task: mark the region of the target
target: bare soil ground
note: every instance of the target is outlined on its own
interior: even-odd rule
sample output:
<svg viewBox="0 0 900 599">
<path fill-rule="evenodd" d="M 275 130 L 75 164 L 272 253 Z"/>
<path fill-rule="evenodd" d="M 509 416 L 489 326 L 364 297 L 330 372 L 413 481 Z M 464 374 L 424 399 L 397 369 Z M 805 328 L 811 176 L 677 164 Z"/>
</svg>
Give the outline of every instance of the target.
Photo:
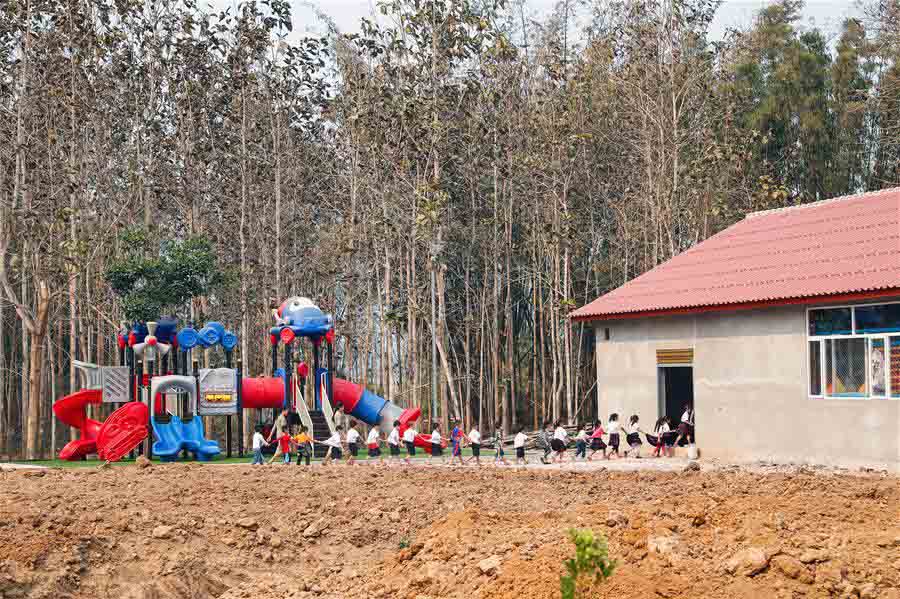
<svg viewBox="0 0 900 599">
<path fill-rule="evenodd" d="M 590 592 L 591 597 L 671 598 L 814 597 L 900 597 L 900 479 L 892 475 L 820 473 L 803 469 L 765 471 L 730 468 L 684 472 L 665 471 L 461 469 L 426 467 L 379 469 L 371 466 L 322 468 L 226 466 L 176 464 L 44 471 L 0 470 L 0 598 L 77 598 L 192 599 L 385 597 L 408 599 L 467 597 L 525 599 L 558 597 L 562 561 L 574 553 L 564 531 L 572 527 L 589 528 L 609 536 L 610 554 L 620 563 L 613 577 Z"/>
</svg>

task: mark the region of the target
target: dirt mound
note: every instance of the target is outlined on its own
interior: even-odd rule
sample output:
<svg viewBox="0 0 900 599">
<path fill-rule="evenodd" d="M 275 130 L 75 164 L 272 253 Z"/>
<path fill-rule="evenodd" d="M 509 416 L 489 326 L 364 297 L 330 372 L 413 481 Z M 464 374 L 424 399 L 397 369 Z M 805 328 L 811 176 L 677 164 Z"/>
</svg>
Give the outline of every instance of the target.
<svg viewBox="0 0 900 599">
<path fill-rule="evenodd" d="M 558 597 L 562 561 L 574 553 L 565 530 L 586 527 L 605 534 L 618 568 L 612 578 L 596 588 L 592 596 L 701 597 L 900 597 L 900 495 L 897 478 L 881 476 L 840 476 L 795 472 L 588 473 L 428 468 L 413 469 L 252 467 L 172 464 L 167 466 L 48 471 L 44 477 L 29 477 L 18 471 L 0 473 L 0 597 L 122 597 L 138 599 L 283 597 L 328 599 L 356 595 L 410 599 L 468 597 L 524 599 Z"/>
</svg>

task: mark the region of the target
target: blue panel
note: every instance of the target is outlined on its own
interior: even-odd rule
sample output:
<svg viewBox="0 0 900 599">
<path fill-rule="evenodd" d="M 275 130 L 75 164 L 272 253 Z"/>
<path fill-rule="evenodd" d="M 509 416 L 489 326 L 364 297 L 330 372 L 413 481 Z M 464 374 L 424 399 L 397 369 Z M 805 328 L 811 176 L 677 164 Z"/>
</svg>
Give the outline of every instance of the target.
<svg viewBox="0 0 900 599">
<path fill-rule="evenodd" d="M 234 349 L 238 342 L 238 338 L 234 333 L 230 331 L 226 331 L 222 336 L 221 343 L 224 349 L 229 351 Z"/>
<path fill-rule="evenodd" d="M 224 325 L 216 321 L 212 321 L 207 323 L 205 328 L 209 328 L 215 330 L 220 340 L 223 334 L 224 336 L 225 330 Z"/>
<path fill-rule="evenodd" d="M 190 350 L 198 344 L 199 340 L 197 331 L 191 327 L 187 327 L 180 330 L 176 336 L 179 347 L 184 351 Z"/>
<path fill-rule="evenodd" d="M 175 332 L 177 328 L 177 319 L 169 316 L 159 318 L 157 325 L 156 336 L 160 342 L 169 344 L 175 336 Z"/>
<path fill-rule="evenodd" d="M 199 330 L 199 343 L 207 348 L 215 345 L 219 342 L 220 338 L 218 331 L 210 326 L 206 326 Z"/>
<path fill-rule="evenodd" d="M 371 426 L 378 424 L 381 411 L 387 403 L 387 401 L 371 392 L 364 390 L 362 396 L 352 412 L 351 415 L 361 421 Z"/>
</svg>

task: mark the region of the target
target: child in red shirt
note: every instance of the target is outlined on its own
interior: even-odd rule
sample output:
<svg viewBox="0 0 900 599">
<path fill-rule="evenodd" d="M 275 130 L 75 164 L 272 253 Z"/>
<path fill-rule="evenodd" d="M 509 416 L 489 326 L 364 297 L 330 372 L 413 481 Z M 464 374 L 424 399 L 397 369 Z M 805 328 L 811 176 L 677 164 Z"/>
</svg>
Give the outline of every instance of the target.
<svg viewBox="0 0 900 599">
<path fill-rule="evenodd" d="M 291 456 L 290 452 L 291 446 L 291 437 L 288 432 L 284 432 L 278 440 L 281 451 L 284 457 L 283 464 L 291 464 Z"/>
</svg>

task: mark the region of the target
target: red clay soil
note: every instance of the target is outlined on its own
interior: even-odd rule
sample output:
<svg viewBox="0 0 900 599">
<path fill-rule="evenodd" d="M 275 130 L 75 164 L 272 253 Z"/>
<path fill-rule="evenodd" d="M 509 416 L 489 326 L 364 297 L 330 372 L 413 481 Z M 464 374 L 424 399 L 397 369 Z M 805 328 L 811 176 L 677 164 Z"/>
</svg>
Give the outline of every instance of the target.
<svg viewBox="0 0 900 599">
<path fill-rule="evenodd" d="M 529 599 L 558 597 L 562 562 L 574 553 L 565 531 L 576 526 L 605 534 L 618 568 L 609 580 L 592 588 L 585 596 L 622 598 L 877 597 L 900 599 L 900 491 L 897 477 L 792 471 L 752 472 L 735 469 L 711 472 L 565 472 L 423 468 L 406 469 L 265 467 L 175 464 L 94 469 L 0 472 L 0 598 L 245 598 L 378 597 L 407 599 L 468 598 Z"/>
</svg>

